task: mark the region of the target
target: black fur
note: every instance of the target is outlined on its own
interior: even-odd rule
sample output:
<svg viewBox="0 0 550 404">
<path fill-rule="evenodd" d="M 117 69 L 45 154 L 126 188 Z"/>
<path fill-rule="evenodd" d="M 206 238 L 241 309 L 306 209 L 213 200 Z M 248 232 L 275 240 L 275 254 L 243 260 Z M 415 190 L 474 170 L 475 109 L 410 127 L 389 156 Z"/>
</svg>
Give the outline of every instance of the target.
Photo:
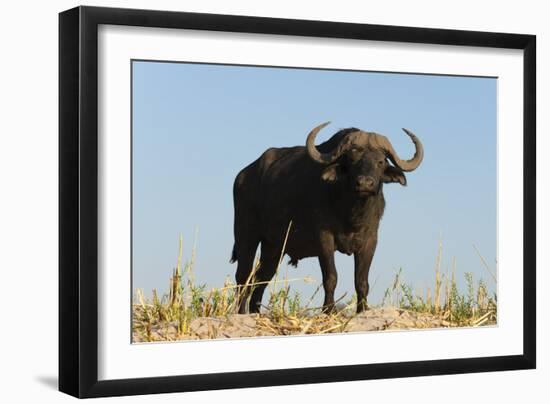
<svg viewBox="0 0 550 404">
<path fill-rule="evenodd" d="M 376 247 L 379 223 L 384 211 L 385 202 L 382 190 L 384 182 L 405 182 L 403 171 L 389 164 L 383 151 L 367 149 L 345 153 L 334 163 L 327 166 L 313 161 L 303 146 L 269 149 L 237 175 L 233 189 L 235 213 L 234 231 L 235 241 L 231 261 L 238 261 L 236 276 L 237 284 L 243 285 L 250 276 L 257 247 L 261 245 L 260 265 L 254 277 L 257 282 L 269 281 L 276 271 L 286 233 L 290 226 L 285 252 L 290 258 L 289 264 L 297 266 L 299 260 L 308 257 L 318 257 L 322 272 L 325 295 L 324 306 L 327 311 L 334 308 L 334 290 L 336 286 L 337 276 L 334 260 L 335 250 L 355 257 L 355 287 L 358 297 L 357 312 L 365 310 L 368 291 L 368 273 Z M 339 131 L 328 140 L 317 147 L 321 153 L 329 152 L 338 146 L 342 140 L 357 128 L 348 128 Z M 258 312 L 266 284 L 255 287 L 252 293 L 249 311 Z M 246 312 L 246 298 L 250 291 L 242 290 L 239 312 Z"/>
</svg>

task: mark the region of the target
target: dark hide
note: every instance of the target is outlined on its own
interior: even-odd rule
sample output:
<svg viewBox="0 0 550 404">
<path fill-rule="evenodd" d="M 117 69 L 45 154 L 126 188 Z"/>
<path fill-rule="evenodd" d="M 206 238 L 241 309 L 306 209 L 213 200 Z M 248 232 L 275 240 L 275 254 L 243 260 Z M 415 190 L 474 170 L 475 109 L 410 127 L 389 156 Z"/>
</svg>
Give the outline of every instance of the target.
<svg viewBox="0 0 550 404">
<path fill-rule="evenodd" d="M 406 179 L 402 170 L 389 163 L 387 153 L 369 142 L 363 143 L 350 136 L 374 135 L 351 128 L 340 131 L 316 148 L 320 153 L 328 153 L 347 142 L 345 150 L 337 159 L 329 164 L 322 164 L 313 160 L 304 146 L 269 149 L 237 175 L 234 184 L 234 198 L 235 216 L 234 227 L 235 243 L 232 255 L 232 262 L 237 261 L 236 284 L 270 281 L 274 275 L 280 258 L 286 233 L 292 220 L 285 251 L 292 265 L 297 265 L 299 260 L 308 257 L 318 257 L 321 269 L 325 294 L 324 306 L 327 311 L 334 309 L 334 291 L 338 280 L 334 260 L 334 251 L 349 255 L 354 254 L 355 262 L 355 287 L 358 299 L 357 312 L 367 309 L 368 274 L 376 247 L 379 224 L 385 208 L 383 184 L 394 182 L 406 185 Z M 249 311 L 258 313 L 266 284 L 252 288 Z M 246 313 L 246 300 L 251 290 L 241 287 L 239 312 Z M 261 243 L 260 267 L 251 276 L 256 250 Z"/>
</svg>

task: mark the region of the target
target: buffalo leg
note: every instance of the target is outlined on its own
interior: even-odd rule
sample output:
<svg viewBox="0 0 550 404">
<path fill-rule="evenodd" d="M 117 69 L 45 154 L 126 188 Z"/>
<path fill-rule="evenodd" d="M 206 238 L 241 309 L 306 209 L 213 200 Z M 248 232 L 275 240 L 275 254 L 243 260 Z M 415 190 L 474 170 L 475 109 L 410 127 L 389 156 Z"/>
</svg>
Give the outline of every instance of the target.
<svg viewBox="0 0 550 404">
<path fill-rule="evenodd" d="M 324 254 L 319 257 L 319 260 L 322 272 L 323 282 L 323 286 L 325 294 L 323 306 L 323 312 L 333 312 L 335 304 L 334 300 L 334 296 L 335 290 L 337 283 L 337 273 L 334 260 L 334 253 L 327 253 L 329 254 Z"/>
<path fill-rule="evenodd" d="M 321 237 L 321 253 L 319 256 L 319 261 L 322 273 L 323 282 L 323 286 L 325 294 L 323 306 L 323 312 L 330 312 L 334 311 L 334 294 L 337 283 L 337 273 L 334 258 L 334 242 L 331 236 L 324 234 Z"/>
<path fill-rule="evenodd" d="M 367 310 L 367 297 L 369 290 L 368 275 L 376 247 L 377 241 L 376 236 L 368 239 L 367 243 L 364 246 L 359 252 L 355 253 L 355 287 L 357 295 L 357 314 Z"/>
<path fill-rule="evenodd" d="M 255 282 L 259 284 L 253 286 L 252 294 L 249 307 L 249 313 L 259 313 L 264 292 L 268 282 L 272 279 L 276 272 L 280 253 L 276 248 L 272 248 L 269 244 L 262 242 L 261 249 L 260 266 L 255 277 Z"/>
<path fill-rule="evenodd" d="M 238 265 L 235 278 L 236 282 L 239 287 L 237 290 L 237 302 L 239 313 L 243 315 L 246 311 L 246 302 L 250 293 L 249 288 L 242 287 L 248 281 L 251 276 L 251 272 L 253 271 L 254 259 L 257 247 L 260 242 L 252 242 L 244 243 L 242 242 L 237 245 L 237 249 Z"/>
</svg>

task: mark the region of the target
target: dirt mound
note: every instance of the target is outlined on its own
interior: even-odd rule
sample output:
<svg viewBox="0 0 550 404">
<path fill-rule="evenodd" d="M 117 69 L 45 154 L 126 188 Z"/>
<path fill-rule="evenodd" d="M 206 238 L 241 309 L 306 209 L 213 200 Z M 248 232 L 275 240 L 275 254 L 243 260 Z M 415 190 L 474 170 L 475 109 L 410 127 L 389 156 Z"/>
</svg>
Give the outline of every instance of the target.
<svg viewBox="0 0 550 404">
<path fill-rule="evenodd" d="M 331 315 L 324 314 L 299 318 L 290 316 L 278 318 L 272 316 L 253 314 L 240 315 L 234 314 L 223 317 L 205 317 L 192 320 L 184 330 L 181 326 L 178 331 L 178 322 L 158 322 L 151 325 L 147 332 L 139 332 L 134 329 L 133 342 L 173 341 L 178 340 L 230 338 L 313 334 L 362 332 L 407 329 L 419 329 L 451 327 L 451 323 L 441 316 L 385 307 L 387 308 L 372 308 L 366 312 L 358 315 L 347 315 L 342 313 Z"/>
</svg>

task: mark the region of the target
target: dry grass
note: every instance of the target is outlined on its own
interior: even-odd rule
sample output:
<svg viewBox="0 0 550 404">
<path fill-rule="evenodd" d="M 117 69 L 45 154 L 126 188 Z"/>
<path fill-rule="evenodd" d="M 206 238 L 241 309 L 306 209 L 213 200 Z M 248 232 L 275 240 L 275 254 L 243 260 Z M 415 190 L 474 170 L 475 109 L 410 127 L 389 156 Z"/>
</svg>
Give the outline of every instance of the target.
<svg viewBox="0 0 550 404">
<path fill-rule="evenodd" d="M 496 293 L 490 297 L 485 283 L 480 279 L 474 288 L 472 273 L 464 273 L 468 290 L 464 295 L 459 292 L 455 278 L 456 260 L 453 260 L 452 272 L 441 273 L 442 243 L 438 245 L 433 289 L 427 288 L 425 296 L 413 295 L 411 286 L 404 282 L 402 269 L 398 271 L 391 285 L 386 290 L 381 306 L 371 306 L 367 313 L 357 316 L 355 312 L 356 298 L 352 296 L 346 300 L 346 294 L 336 300 L 337 311 L 327 314 L 322 312 L 322 307 L 312 306 L 315 298 L 322 288 L 320 283 L 311 297 L 305 300 L 296 292 L 291 290 L 291 285 L 297 282 L 315 282 L 310 278 L 289 278 L 287 270 L 281 278 L 279 271 L 284 249 L 284 244 L 276 274 L 266 287 L 267 301 L 260 315 L 237 315 L 240 287 L 227 278 L 222 287 L 207 289 L 206 285 L 197 285 L 194 277 L 195 245 L 189 262 L 182 264 L 182 237 L 180 236 L 177 263 L 169 282 L 169 293 L 159 298 L 157 291 L 153 290 L 151 300 L 146 299 L 142 290 L 137 289 L 134 296 L 132 325 L 134 342 L 145 342 L 199 338 L 223 338 L 240 336 L 292 335 L 337 333 L 364 330 L 400 329 L 489 325 L 496 323 L 497 307 Z M 260 265 L 257 258 L 245 286 L 252 289 L 262 283 L 255 281 L 254 274 Z"/>
<path fill-rule="evenodd" d="M 490 294 L 485 282 L 481 277 L 476 284 L 472 272 L 465 272 L 466 293 L 460 293 L 456 279 L 456 258 L 452 258 L 451 275 L 448 271 L 442 275 L 441 267 L 442 253 L 442 244 L 440 240 L 436 260 L 433 293 L 433 301 L 430 287 L 427 287 L 425 298 L 420 294 L 414 295 L 412 286 L 406 283 L 403 278 L 401 268 L 396 274 L 391 286 L 386 289 L 382 305 L 387 304 L 416 312 L 435 314 L 448 321 L 455 326 L 475 326 L 496 324 L 497 318 L 497 293 Z M 475 246 L 474 247 L 484 266 L 496 284 L 496 279 L 486 262 Z"/>
</svg>

